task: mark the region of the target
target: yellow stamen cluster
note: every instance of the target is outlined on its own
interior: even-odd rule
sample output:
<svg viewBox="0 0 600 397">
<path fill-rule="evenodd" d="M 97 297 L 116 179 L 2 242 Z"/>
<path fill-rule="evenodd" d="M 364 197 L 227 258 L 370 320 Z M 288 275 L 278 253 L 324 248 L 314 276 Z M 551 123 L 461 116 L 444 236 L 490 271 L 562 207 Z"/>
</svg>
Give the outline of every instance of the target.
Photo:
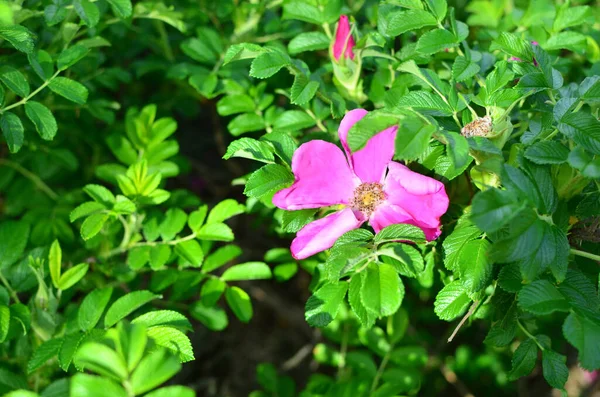
<svg viewBox="0 0 600 397">
<path fill-rule="evenodd" d="M 364 183 L 355 188 L 354 195 L 351 201 L 351 206 L 365 214 L 366 216 L 370 216 L 380 203 L 385 200 L 385 194 L 383 191 L 383 186 L 379 183 Z"/>
</svg>

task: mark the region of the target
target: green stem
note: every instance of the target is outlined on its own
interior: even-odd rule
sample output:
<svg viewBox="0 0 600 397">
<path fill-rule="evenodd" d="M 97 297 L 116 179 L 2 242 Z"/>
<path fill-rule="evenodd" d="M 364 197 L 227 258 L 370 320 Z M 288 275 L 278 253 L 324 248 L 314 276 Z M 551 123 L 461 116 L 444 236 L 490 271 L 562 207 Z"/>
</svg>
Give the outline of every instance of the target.
<svg viewBox="0 0 600 397">
<path fill-rule="evenodd" d="M 166 242 L 149 242 L 149 241 L 137 243 L 130 245 L 123 246 L 123 247 L 119 246 L 119 247 L 109 251 L 106 254 L 100 255 L 104 258 L 108 258 L 125 252 L 134 248 L 146 246 L 150 246 L 152 247 L 160 245 L 176 245 L 182 242 L 192 240 L 196 238 L 196 232 L 189 235 L 178 239 L 177 239 Z"/>
<path fill-rule="evenodd" d="M 0 159 L 0 165 L 4 165 L 13 169 L 21 174 L 28 179 L 33 183 L 49 197 L 53 200 L 57 201 L 59 197 L 57 193 L 55 192 L 36 175 L 30 171 L 26 169 L 19 164 L 15 162 L 5 159 Z"/>
<path fill-rule="evenodd" d="M 533 335 L 523 326 L 519 320 L 517 320 L 517 323 L 519 327 L 525 334 L 527 336 L 534 341 L 541 351 L 544 351 L 545 349 L 539 342 L 537 338 Z"/>
<path fill-rule="evenodd" d="M 593 260 L 600 262 L 600 255 L 597 255 L 582 251 L 571 248 L 570 251 L 572 254 L 587 258 Z"/>
<path fill-rule="evenodd" d="M 390 350 L 386 353 L 383 359 L 373 380 L 370 391 L 370 394 L 373 394 L 377 387 L 380 379 L 382 375 L 389 360 L 391 352 L 392 352 L 393 346 L 390 346 Z"/>
<path fill-rule="evenodd" d="M 57 77 L 60 72 L 60 70 L 47 80 L 35 90 L 26 97 L 15 103 L 2 109 L 0 109 L 0 114 L 6 111 L 26 103 L 29 100 L 43 89 L 49 84 L 50 84 L 55 77 Z"/>
<path fill-rule="evenodd" d="M 169 62 L 174 62 L 175 59 L 170 45 L 168 40 L 168 36 L 163 22 L 157 20 L 155 24 L 160 36 L 160 42 L 166 57 Z"/>
<path fill-rule="evenodd" d="M 16 303 L 21 303 L 16 292 L 11 286 L 7 279 L 6 279 L 1 271 L 0 272 L 0 280 L 2 283 L 6 288 Z"/>
</svg>

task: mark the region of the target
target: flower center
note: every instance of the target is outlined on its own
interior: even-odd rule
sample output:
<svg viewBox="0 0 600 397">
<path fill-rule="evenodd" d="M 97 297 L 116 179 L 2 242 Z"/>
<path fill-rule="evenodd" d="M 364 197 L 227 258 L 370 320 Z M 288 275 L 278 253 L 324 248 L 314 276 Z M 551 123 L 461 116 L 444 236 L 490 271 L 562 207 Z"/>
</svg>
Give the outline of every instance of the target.
<svg viewBox="0 0 600 397">
<path fill-rule="evenodd" d="M 367 216 L 370 216 L 380 203 L 385 200 L 385 194 L 383 191 L 383 186 L 379 183 L 363 183 L 355 189 L 353 199 L 352 197 L 351 203 L 352 207 L 362 212 Z"/>
</svg>

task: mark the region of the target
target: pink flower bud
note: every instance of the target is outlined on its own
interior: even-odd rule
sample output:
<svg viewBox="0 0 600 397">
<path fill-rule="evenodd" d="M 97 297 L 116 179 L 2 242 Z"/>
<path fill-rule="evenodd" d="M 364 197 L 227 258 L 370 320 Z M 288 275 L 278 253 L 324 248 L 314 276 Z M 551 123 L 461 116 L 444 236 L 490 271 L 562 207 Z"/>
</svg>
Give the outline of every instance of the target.
<svg viewBox="0 0 600 397">
<path fill-rule="evenodd" d="M 351 34 L 350 26 L 348 18 L 346 15 L 341 15 L 339 21 L 337 29 L 336 34 L 335 40 L 333 48 L 333 54 L 336 61 L 339 61 L 342 56 L 349 57 L 350 59 L 354 59 L 354 55 L 353 50 L 355 43 L 354 39 Z"/>
</svg>

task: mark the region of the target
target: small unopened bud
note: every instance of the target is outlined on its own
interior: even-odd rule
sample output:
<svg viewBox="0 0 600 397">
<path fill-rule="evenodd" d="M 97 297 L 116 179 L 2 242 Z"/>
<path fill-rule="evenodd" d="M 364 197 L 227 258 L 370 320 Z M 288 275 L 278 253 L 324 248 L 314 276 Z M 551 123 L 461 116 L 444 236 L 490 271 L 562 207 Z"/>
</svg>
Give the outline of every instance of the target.
<svg viewBox="0 0 600 397">
<path fill-rule="evenodd" d="M 477 119 L 471 122 L 464 126 L 461 130 L 461 134 L 467 138 L 476 136 L 483 137 L 488 137 L 492 130 L 492 118 L 488 115 Z"/>
<path fill-rule="evenodd" d="M 354 59 L 354 55 L 353 50 L 355 43 L 354 39 L 351 34 L 350 24 L 347 15 L 341 15 L 339 21 L 338 26 L 336 32 L 335 40 L 333 44 L 333 54 L 336 61 L 338 61 L 343 57 Z"/>
</svg>

